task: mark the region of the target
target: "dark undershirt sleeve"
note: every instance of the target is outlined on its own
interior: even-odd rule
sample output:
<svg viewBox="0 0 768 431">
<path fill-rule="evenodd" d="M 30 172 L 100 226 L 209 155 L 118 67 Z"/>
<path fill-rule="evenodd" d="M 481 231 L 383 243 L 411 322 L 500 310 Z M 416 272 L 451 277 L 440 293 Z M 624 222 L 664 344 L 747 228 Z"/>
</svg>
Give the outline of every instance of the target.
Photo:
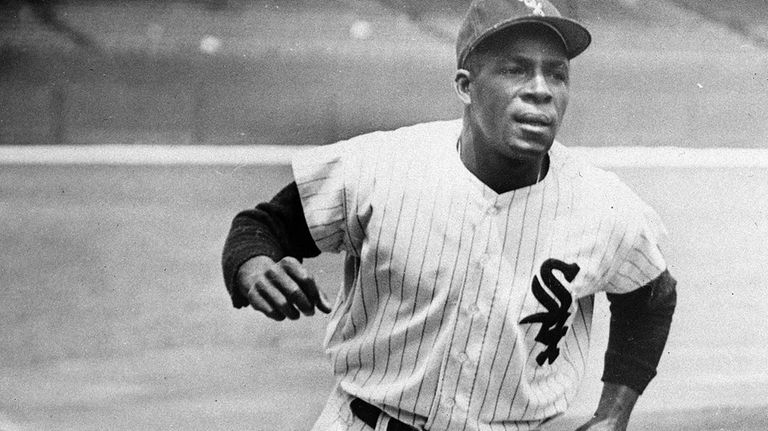
<svg viewBox="0 0 768 431">
<path fill-rule="evenodd" d="M 666 269 L 660 276 L 641 288 L 626 294 L 608 294 L 611 312 L 610 331 L 602 382 L 621 384 L 629 387 L 641 394 L 656 374 L 656 370 L 666 343 L 676 303 L 676 282 Z"/>
<path fill-rule="evenodd" d="M 235 277 L 240 266 L 252 257 L 264 255 L 278 261 L 287 255 L 300 259 L 314 257 L 320 254 L 312 238 L 305 220 L 303 210 L 296 183 L 292 182 L 283 189 L 268 202 L 259 204 L 253 209 L 245 210 L 237 214 L 233 220 L 222 254 L 222 266 L 225 283 L 235 308 L 248 307 L 248 301 L 235 286 Z"/>
</svg>

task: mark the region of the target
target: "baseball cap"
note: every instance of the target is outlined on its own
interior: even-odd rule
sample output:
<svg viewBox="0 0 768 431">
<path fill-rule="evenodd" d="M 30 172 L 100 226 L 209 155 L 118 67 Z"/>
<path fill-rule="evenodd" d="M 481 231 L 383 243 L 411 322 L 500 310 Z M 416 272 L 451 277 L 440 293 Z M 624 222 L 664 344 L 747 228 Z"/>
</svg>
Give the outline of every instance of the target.
<svg viewBox="0 0 768 431">
<path fill-rule="evenodd" d="M 545 25 L 555 32 L 563 41 L 568 58 L 572 59 L 584 51 L 589 45 L 591 41 L 591 36 L 588 30 L 576 21 L 563 17 L 553 4 L 546 0 L 475 0 L 471 4 L 465 17 L 459 32 L 456 48 L 458 68 L 462 67 L 469 53 L 490 36 L 516 25 L 528 23 L 536 23 Z"/>
</svg>

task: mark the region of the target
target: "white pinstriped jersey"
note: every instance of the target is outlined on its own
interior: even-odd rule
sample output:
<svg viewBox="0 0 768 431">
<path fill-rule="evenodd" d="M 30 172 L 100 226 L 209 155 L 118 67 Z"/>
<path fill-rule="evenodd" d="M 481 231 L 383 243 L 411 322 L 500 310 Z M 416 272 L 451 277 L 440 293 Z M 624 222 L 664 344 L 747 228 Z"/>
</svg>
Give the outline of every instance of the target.
<svg viewBox="0 0 768 431">
<path fill-rule="evenodd" d="M 344 284 L 330 318 L 325 344 L 339 382 L 337 391 L 377 405 L 393 418 L 428 429 L 491 430 L 536 428 L 541 422 L 564 411 L 575 394 L 587 360 L 594 292 L 630 292 L 654 279 L 667 267 L 658 245 L 666 234 L 657 215 L 615 176 L 582 162 L 556 141 L 550 152 L 550 169 L 538 184 L 497 195 L 465 168 L 456 150 L 462 120 L 421 124 L 388 132 L 376 132 L 312 150 L 294 161 L 293 167 L 309 229 L 320 251 L 346 252 Z M 345 429 L 350 413 L 339 407 L 335 429 Z"/>
</svg>

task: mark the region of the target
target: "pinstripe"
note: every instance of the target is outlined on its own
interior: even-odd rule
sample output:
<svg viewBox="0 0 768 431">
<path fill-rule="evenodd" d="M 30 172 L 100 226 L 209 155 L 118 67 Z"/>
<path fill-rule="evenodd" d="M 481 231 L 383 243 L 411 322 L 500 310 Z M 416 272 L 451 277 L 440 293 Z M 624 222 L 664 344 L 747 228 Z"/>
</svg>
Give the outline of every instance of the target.
<svg viewBox="0 0 768 431">
<path fill-rule="evenodd" d="M 584 314 L 584 310 L 581 305 L 581 300 L 576 302 L 579 314 L 582 320 L 585 330 L 585 334 L 587 338 L 587 345 L 589 345 L 589 331 L 585 329 L 587 328 L 586 318 Z M 582 350 L 579 340 L 579 336 L 574 337 L 580 356 L 582 363 L 586 360 L 585 355 L 585 351 L 583 351 L 587 349 Z M 581 234 L 578 238 L 583 238 L 587 231 L 587 226 L 585 225 L 582 230 Z M 577 261 L 581 261 L 581 257 L 582 249 L 579 249 L 576 259 Z M 573 329 L 575 330 L 575 324 L 572 324 Z M 568 341 L 566 338 L 566 342 Z"/>
<path fill-rule="evenodd" d="M 401 353 L 398 377 L 400 377 L 403 366 L 403 362 L 408 341 L 408 336 L 411 328 L 415 313 L 417 302 L 421 289 L 422 277 L 424 273 L 424 265 L 426 258 L 426 254 L 429 246 L 433 231 L 433 222 L 435 218 L 435 210 L 437 206 L 437 200 L 433 195 L 429 219 L 428 232 L 421 255 L 422 255 L 419 272 L 416 281 L 416 290 L 414 294 L 414 299 L 409 318 L 409 323 L 407 326 L 404 338 L 404 345 Z M 401 390 L 397 403 L 398 406 L 402 405 L 403 392 Z M 417 357 L 420 350 L 422 337 L 423 337 L 423 330 L 426 325 L 421 325 L 422 329 L 422 335 L 417 350 Z M 414 372 L 417 363 L 414 360 L 410 373 Z M 403 286 L 405 283 L 405 272 L 403 275 Z M 414 230 L 417 223 L 414 221 Z M 418 220 L 418 212 L 415 219 Z M 439 261 L 438 263 L 438 271 L 439 269 Z"/>
<path fill-rule="evenodd" d="M 387 309 L 393 297 L 392 271 L 388 271 L 388 279 L 387 298 L 383 308 L 380 312 L 379 324 L 376 327 L 374 339 L 379 339 L 379 334 L 383 327 L 384 319 L 387 315 Z M 399 204 L 395 206 L 398 210 L 394 230 L 390 244 L 392 244 L 392 249 L 397 243 L 397 238 L 400 231 L 401 221 L 404 203 L 406 196 L 404 190 L 399 197 Z M 382 383 L 387 376 L 390 366 L 392 334 L 386 337 L 387 344 L 386 345 L 387 349 L 385 357 L 385 367 L 379 379 L 378 386 Z M 403 273 L 406 273 L 412 241 L 408 245 L 408 251 L 404 263 L 404 268 Z M 374 361 L 371 368 L 371 372 L 366 381 L 366 382 L 374 375 L 377 363 Z M 397 315 L 402 304 L 402 298 L 404 286 L 400 285 L 401 294 Z M 390 253 L 389 258 L 388 267 L 391 268 L 394 257 L 394 253 Z M 412 165 L 409 163 L 403 176 L 407 178 Z M 395 319 L 392 319 L 392 331 L 396 323 Z M 378 262 L 374 267 L 374 271 L 378 272 Z M 385 225 L 385 220 L 381 221 L 382 230 Z M 386 397 L 385 393 L 382 398 Z"/>
<path fill-rule="evenodd" d="M 315 209 L 315 211 L 329 211 L 344 207 L 345 205 L 341 203 L 340 204 L 332 206 L 333 207 L 319 208 Z M 346 194 L 345 189 L 342 189 L 342 193 L 344 193 L 344 200 L 346 200 Z M 346 214 L 346 210 L 345 208 L 345 212 Z"/>
<path fill-rule="evenodd" d="M 582 363 L 584 362 L 585 358 L 579 343 L 580 334 L 577 334 L 578 328 L 574 319 L 571 325 L 571 332 L 576 343 Z M 571 355 L 565 355 L 564 359 L 570 366 L 574 372 L 574 373 L 579 374 L 577 367 L 573 363 L 571 359 Z M 584 319 L 584 311 L 581 305 L 581 300 L 575 301 L 577 310 L 580 316 Z M 580 235 L 578 235 L 577 239 L 583 238 L 586 234 L 588 225 L 583 225 Z M 564 343 L 565 347 L 570 353 L 571 349 L 569 343 L 569 337 L 564 337 Z M 574 205 L 575 193 L 570 192 L 571 201 L 570 207 L 573 212 Z M 579 247 L 576 258 L 576 262 L 581 262 L 581 255 L 583 250 Z M 572 239 L 570 234 L 566 243 L 571 244 Z"/>
<path fill-rule="evenodd" d="M 622 234 L 621 238 L 618 242 L 616 249 L 611 255 L 615 256 L 618 255 L 619 251 L 624 243 L 626 236 L 626 229 Z M 612 271 L 618 270 L 618 265 L 607 265 L 606 271 L 602 274 L 601 279 L 607 276 Z M 619 288 L 613 283 L 612 279 L 607 282 L 615 288 Z M 607 254 L 607 248 L 602 260 L 604 261 Z M 613 237 L 614 230 L 610 236 Z"/>
<path fill-rule="evenodd" d="M 453 271 L 451 276 L 451 280 L 448 284 L 449 287 L 453 285 L 452 281 L 454 277 L 457 266 L 460 253 L 463 236 L 463 234 L 459 236 L 459 242 L 457 249 L 456 259 L 453 266 Z M 442 389 L 439 380 L 438 383 L 438 387 L 433 397 L 430 409 L 430 415 L 432 415 L 436 404 L 439 402 L 440 394 Z M 463 232 L 466 220 L 466 215 L 469 202 L 469 199 L 465 199 L 465 203 L 462 215 L 461 227 L 459 231 Z M 442 311 L 439 326 L 437 327 L 442 328 L 446 311 L 448 307 L 447 305 Z M 417 392 L 416 405 L 421 396 L 423 385 L 421 381 Z M 444 377 L 445 368 L 445 364 L 441 364 L 440 375 Z M 448 355 L 451 349 L 447 348 L 443 355 Z M 450 299 L 448 297 L 446 302 L 450 303 Z"/>
<path fill-rule="evenodd" d="M 460 304 L 462 304 L 464 300 L 464 295 L 466 292 L 466 282 L 467 270 L 470 265 L 472 253 L 470 247 L 467 258 L 464 274 L 464 278 L 461 284 L 462 285 L 460 293 L 454 320 L 452 325 L 453 329 L 451 339 L 446 350 L 446 358 L 445 363 L 443 366 L 443 376 L 447 376 L 447 369 L 450 359 L 451 351 L 452 353 L 456 334 L 456 327 L 458 324 L 460 312 Z M 455 397 L 458 392 L 459 383 L 461 376 L 461 367 L 459 367 L 459 371 L 456 382 L 452 398 L 455 399 Z M 450 428 L 453 418 L 453 412 L 456 407 L 455 403 L 451 406 L 450 411 L 449 418 L 447 427 Z M 473 232 L 472 236 L 474 240 L 475 233 Z"/>
<path fill-rule="evenodd" d="M 643 250 L 639 248 L 635 247 L 631 248 L 642 256 L 648 264 L 652 266 L 660 271 L 664 269 L 663 268 L 659 268 Z M 650 242 L 646 237 L 642 240 Z"/>
<path fill-rule="evenodd" d="M 532 250 L 535 256 L 538 249 L 538 245 L 541 232 L 540 231 L 545 203 L 545 193 L 542 191 L 542 199 L 541 206 L 538 213 L 537 227 Z M 515 391 L 510 404 L 507 416 L 509 416 L 513 407 L 517 400 L 517 395 L 522 379 L 523 368 L 517 378 L 517 383 Z M 524 307 L 530 289 L 526 289 L 518 311 L 515 316 L 521 316 L 522 310 Z M 536 277 L 535 267 L 536 261 L 534 257 L 531 262 L 531 267 L 530 274 L 534 277 Z M 529 325 L 522 338 L 523 340 L 527 340 L 532 325 Z M 526 362 L 530 360 L 530 356 L 533 350 L 531 349 L 528 354 L 528 359 Z M 527 411 L 527 403 L 522 418 L 525 419 L 525 414 Z"/>
<path fill-rule="evenodd" d="M 434 303 L 434 297 L 440 273 L 439 273 L 445 249 L 446 241 L 442 241 L 437 267 L 436 275 L 434 281 L 431 291 L 431 295 L 429 303 L 429 310 L 432 310 Z M 416 398 L 414 404 L 414 409 L 417 407 L 422 394 L 423 384 L 423 379 L 418 386 Z M 421 333 L 418 344 L 417 352 L 420 352 L 424 341 L 424 333 L 426 329 L 426 324 L 421 326 Z M 465 205 L 462 214 L 462 225 L 463 227 L 466 214 L 468 200 L 464 199 Z M 430 402 L 430 414 L 431 416 L 434 403 L 437 399 L 436 394 Z M 453 205 L 455 193 L 452 190 L 451 195 L 451 201 L 449 205 L 449 212 Z M 444 316 L 444 311 L 442 312 L 439 327 L 442 327 L 442 324 Z M 459 239 L 459 249 L 461 242 L 461 236 Z"/>
<path fill-rule="evenodd" d="M 364 326 L 367 327 L 369 322 L 369 318 L 368 307 L 366 303 L 366 287 L 369 281 L 364 277 L 362 277 L 360 268 L 363 265 L 359 265 L 357 273 L 359 291 L 365 319 Z M 360 218 L 360 197 L 362 175 L 359 175 L 359 172 L 355 171 L 357 178 L 355 192 L 355 210 L 354 217 L 361 232 L 365 231 L 363 224 Z M 358 368 L 355 373 L 355 377 L 363 365 L 362 353 L 365 346 L 363 343 L 359 343 L 357 347 L 358 357 Z M 378 171 L 380 157 L 374 157 L 375 163 L 373 167 L 374 172 Z M 362 255 L 362 251 L 358 250 L 358 255 Z M 362 167 L 358 166 L 359 171 L 363 169 Z M 377 294 L 376 299 L 378 304 L 378 296 Z M 375 175 L 373 181 L 375 184 Z"/>
<path fill-rule="evenodd" d="M 351 247 L 355 256 L 360 256 L 360 251 L 356 246 L 354 239 L 352 237 L 349 219 L 345 217 L 345 225 L 349 247 Z M 350 356 L 353 349 L 347 348 L 344 356 L 345 364 L 345 368 L 342 374 L 346 374 L 350 368 Z M 345 185 L 342 190 L 343 192 L 343 199 L 342 203 L 344 208 L 344 214 L 348 214 L 349 212 L 347 208 L 348 202 L 347 188 Z M 354 313 L 349 313 L 349 320 L 353 330 L 353 334 L 359 333 L 355 321 L 355 317 Z M 359 260 L 355 260 L 355 272 L 357 275 L 359 268 Z M 357 176 L 357 189 L 359 189 L 360 176 Z M 365 310 L 364 296 L 361 299 L 363 309 Z M 361 356 L 358 357 L 360 365 L 362 364 L 362 359 Z M 355 199 L 356 213 L 358 203 Z M 344 176 L 343 179 L 346 183 L 347 176 Z M 356 280 L 357 284 L 361 283 L 361 280 Z M 344 337 L 346 341 L 349 337 Z M 355 277 L 358 279 L 361 277 Z"/>
<path fill-rule="evenodd" d="M 636 252 L 646 260 L 646 262 L 658 272 L 662 272 L 665 268 L 661 266 L 660 267 L 658 263 L 654 263 L 650 257 L 641 249 L 634 246 L 632 250 Z M 644 241 L 648 241 L 647 239 Z"/>
<path fill-rule="evenodd" d="M 492 417 L 496 418 L 497 409 L 500 398 L 501 392 L 509 370 L 515 350 L 519 343 L 516 331 L 512 331 L 512 333 L 516 337 L 511 341 L 514 343 L 513 348 L 503 374 L 500 380 L 499 390 L 496 396 L 496 401 L 493 412 Z M 522 243 L 523 243 L 526 218 L 528 214 L 527 210 L 531 191 L 529 187 L 528 193 L 525 199 L 525 204 L 523 214 L 523 219 L 521 223 L 520 239 L 517 248 L 517 254 L 515 261 L 512 279 L 517 279 L 517 271 Z M 502 327 L 496 344 L 500 343 L 505 331 L 504 330 L 507 322 L 507 318 L 502 321 Z M 509 309 L 513 295 L 514 294 L 510 293 L 506 305 L 504 315 L 508 315 Z M 497 350 L 491 363 L 491 369 L 492 371 L 497 358 L 498 350 Z M 481 410 L 485 402 L 485 396 L 482 404 L 481 402 Z"/>
<path fill-rule="evenodd" d="M 553 220 L 558 220 L 558 213 L 560 209 L 560 202 L 562 193 L 560 181 L 559 177 L 553 176 L 556 186 L 556 191 L 554 192 L 555 198 L 555 206 Z M 555 238 L 549 238 L 549 250 L 547 254 L 551 257 Z M 525 418 L 530 403 L 530 399 L 528 399 L 522 415 Z M 570 243 L 571 237 L 569 232 L 563 243 L 566 247 Z M 538 409 L 538 405 L 542 404 L 540 400 L 538 400 L 533 412 L 531 416 L 535 417 Z M 533 380 L 535 381 L 537 376 L 538 368 L 534 370 Z M 530 325 L 526 330 L 526 338 L 528 334 L 533 325 Z M 542 211 L 539 215 L 540 219 L 544 219 L 543 208 L 542 206 Z M 529 350 L 528 361 L 533 353 L 534 349 Z M 546 193 L 542 192 L 544 203 L 546 200 Z M 551 388 L 549 392 L 553 392 Z"/>
<path fill-rule="evenodd" d="M 636 263 L 634 261 L 628 260 L 627 263 L 636 268 L 640 274 L 644 276 L 647 280 L 651 280 L 655 278 L 657 275 L 647 273 L 646 270 L 648 268 L 642 268 Z M 654 270 L 658 272 L 662 272 L 664 270 L 660 268 L 659 268 L 652 264 L 651 263 L 651 267 L 655 269 Z M 636 249 L 631 250 L 635 252 Z"/>
<path fill-rule="evenodd" d="M 494 286 L 494 293 L 491 302 L 489 316 L 493 315 L 493 310 L 496 300 L 499 288 L 499 279 L 504 261 L 503 256 L 503 251 L 506 247 L 508 237 L 510 217 L 506 217 L 506 224 L 502 244 L 501 254 L 499 259 L 499 263 L 497 267 L 497 273 L 495 278 L 496 282 Z M 482 359 L 484 355 L 483 354 L 487 345 L 486 340 L 491 321 L 491 320 L 487 318 L 481 344 L 481 349 L 478 361 Z M 469 394 L 469 401 L 467 410 L 471 412 L 471 406 L 477 378 L 477 374 L 472 383 Z M 517 191 L 513 191 L 507 210 L 507 214 L 509 213 Z M 467 422 L 465 422 L 463 429 L 466 429 Z M 483 401 L 486 400 L 484 396 Z M 482 409 L 482 402 L 481 404 L 481 411 Z"/>
<path fill-rule="evenodd" d="M 322 242 L 325 240 L 337 235 L 342 235 L 345 233 L 342 231 L 336 231 L 334 232 L 329 234 L 315 239 L 316 242 Z M 324 225 L 322 225 L 315 225 L 320 227 Z"/>
<path fill-rule="evenodd" d="M 324 195 L 324 193 L 319 193 L 315 192 L 317 193 L 308 193 L 303 195 L 304 198 L 307 199 L 316 198 L 316 197 Z M 299 185 L 298 187 L 300 187 Z M 325 194 L 327 194 L 326 192 Z M 301 188 L 300 189 L 301 191 Z"/>
<path fill-rule="evenodd" d="M 597 280 L 601 280 L 613 269 L 613 265 L 607 265 L 604 271 L 598 275 Z M 602 257 L 600 259 L 600 263 L 605 262 L 608 255 L 608 247 L 604 248 Z M 617 224 L 614 222 L 612 226 L 611 231 L 608 238 L 613 238 L 615 231 L 616 233 Z M 620 249 L 621 245 L 621 241 L 618 242 L 616 249 L 613 253 L 614 255 Z"/>
<path fill-rule="evenodd" d="M 430 429 L 461 428 L 467 430 L 529 430 L 538 426 L 540 419 L 563 412 L 573 397 L 588 356 L 593 303 L 591 295 L 599 290 L 630 291 L 657 269 L 665 267 L 655 239 L 665 234 L 651 211 L 611 176 L 574 160 L 561 145 L 552 148 L 549 173 L 543 184 L 502 195 L 494 194 L 462 167 L 453 147 L 461 123 L 426 123 L 402 130 L 361 137 L 312 152 L 307 163 L 295 162 L 294 171 L 310 231 L 320 251 L 344 251 L 358 258 L 347 256 L 344 293 L 330 318 L 326 346 L 341 386 L 407 423 L 425 424 Z M 539 368 L 530 359 L 543 348 L 533 337 L 540 324 L 518 325 L 523 313 L 547 311 L 530 293 L 532 277 L 540 277 L 536 265 L 551 258 L 577 262 L 581 272 L 567 288 L 577 299 L 561 347 L 561 359 Z M 346 399 L 333 407 L 338 411 L 325 418 L 344 431 L 366 428 L 351 418 Z M 497 216 L 480 220 L 483 205 L 504 201 Z M 491 256 L 491 265 L 474 266 L 482 253 Z M 467 313 L 465 308 L 473 302 L 482 307 L 482 314 Z M 439 169 L 422 168 L 437 156 L 441 163 Z M 471 361 L 462 361 L 456 354 L 467 351 Z M 456 404 L 443 404 L 453 398 Z"/>
<path fill-rule="evenodd" d="M 624 278 L 630 281 L 630 282 L 638 287 L 642 286 L 641 282 L 617 270 L 616 275 L 622 278 Z"/>
<path fill-rule="evenodd" d="M 403 266 L 404 266 L 400 288 L 400 299 L 395 316 L 399 315 L 403 305 L 403 298 L 405 287 L 405 280 L 410 260 L 411 249 L 413 245 L 413 241 L 409 241 Z M 389 370 L 392 334 L 387 338 L 388 346 L 386 366 L 381 381 L 383 381 L 384 376 L 386 376 Z M 405 345 L 402 350 L 401 358 L 401 362 L 398 368 L 398 377 L 400 374 L 400 370 L 402 366 L 402 358 L 404 355 Z M 412 222 L 411 237 L 413 237 L 413 231 L 415 233 L 416 221 L 415 218 Z M 397 223 L 397 227 L 401 226 L 401 211 L 398 215 Z M 417 200 L 416 208 L 416 217 L 418 214 L 418 208 L 420 201 L 420 195 Z M 397 233 L 400 229 L 396 228 L 393 243 L 396 242 Z M 392 332 L 394 328 L 397 322 L 393 319 L 392 324 Z M 392 273 L 390 270 L 390 291 L 391 289 L 391 281 Z M 401 201 L 400 207 L 402 211 L 403 204 Z M 414 304 L 417 302 L 414 298 Z"/>
<path fill-rule="evenodd" d="M 470 317 L 469 329 L 468 329 L 466 338 L 464 341 L 462 350 L 466 352 L 469 339 L 472 333 L 472 329 L 477 319 Z M 475 297 L 474 303 L 477 303 L 481 292 L 480 286 L 482 286 L 486 271 L 483 265 L 478 283 L 478 288 Z M 462 374 L 467 361 L 463 361 L 459 366 L 459 371 L 457 374 L 456 392 L 457 394 Z M 467 410 L 470 411 L 471 401 L 477 374 L 477 370 L 475 370 L 475 375 L 473 376 L 472 385 L 469 392 L 468 397 L 469 398 L 468 403 Z M 493 223 L 488 223 L 488 232 L 489 237 L 493 227 Z M 477 359 L 478 363 L 482 360 L 482 348 L 481 346 L 481 354 Z M 467 421 L 465 420 L 463 429 L 466 429 Z M 487 245 L 485 251 L 486 254 L 488 251 Z M 457 310 L 457 319 L 460 312 Z M 488 323 L 486 321 L 486 329 Z"/>
<path fill-rule="evenodd" d="M 318 223 L 314 224 L 314 223 L 310 226 L 309 227 L 313 229 L 320 228 L 342 224 L 344 222 L 343 218 L 338 219 L 323 223 Z M 338 231 L 323 237 L 321 237 L 317 240 L 321 240 L 339 233 L 345 233 L 344 231 L 340 230 Z"/>
<path fill-rule="evenodd" d="M 562 196 L 561 182 L 559 176 L 554 176 L 553 178 L 556 185 L 556 191 L 554 192 L 555 200 L 555 208 L 552 220 L 557 220 L 560 209 L 560 204 Z M 571 235 L 569 231 L 561 246 L 567 248 L 571 240 Z M 554 238 L 549 238 L 549 250 L 548 255 L 552 257 L 552 251 L 554 244 Z M 536 412 L 542 403 L 539 399 L 535 408 L 531 416 L 536 417 Z M 556 393 L 558 392 L 551 390 L 550 379 L 547 379 L 547 386 L 550 387 L 549 393 Z M 527 412 L 529 405 L 527 404 L 523 414 L 524 418 Z M 534 370 L 534 380 L 536 379 L 538 368 Z M 526 334 L 531 329 L 532 325 L 528 325 L 530 327 L 526 330 Z M 529 360 L 533 350 L 533 348 L 529 354 Z M 544 217 L 543 210 L 541 216 L 542 219 Z M 570 328 L 566 327 L 567 332 Z M 527 402 L 530 403 L 530 398 Z M 568 337 L 562 337 L 566 339 Z"/>
<path fill-rule="evenodd" d="M 580 344 L 579 337 L 574 337 L 575 342 L 580 356 L 581 361 L 582 361 L 586 360 L 585 353 L 582 349 Z M 579 314 L 582 315 L 582 319 L 583 317 L 582 311 L 580 308 L 579 310 Z"/>
<path fill-rule="evenodd" d="M 379 248 L 383 245 L 381 241 L 385 223 L 387 211 L 386 205 L 382 210 L 382 214 L 375 249 L 373 267 L 373 274 L 376 297 L 376 305 L 380 304 L 381 299 L 380 284 L 378 278 L 378 259 L 380 255 Z M 380 323 L 384 315 L 383 311 L 378 313 L 379 316 L 376 334 L 373 335 L 373 339 L 370 344 L 372 359 L 372 364 L 370 372 L 368 376 L 363 383 L 364 387 L 375 371 L 376 359 L 376 343 L 374 342 L 381 326 Z M 390 180 L 387 185 L 387 189 L 385 201 L 389 200 L 392 185 Z M 357 380 L 357 376 L 362 369 L 360 367 L 355 373 L 353 380 Z"/>
<path fill-rule="evenodd" d="M 467 260 L 464 269 L 464 275 L 458 296 L 454 321 L 450 326 L 453 330 L 452 331 L 451 341 L 449 341 L 445 354 L 446 358 L 443 365 L 441 375 L 446 376 L 446 369 L 447 369 L 456 334 L 456 327 L 458 323 L 460 313 L 459 309 L 463 301 L 468 271 L 472 255 L 472 246 L 476 232 L 473 228 L 472 233 L 472 237 L 467 254 Z M 447 285 L 453 286 L 460 253 L 458 253 L 450 281 Z M 449 411 L 451 411 L 447 425 L 449 428 L 453 417 L 453 411 L 455 408 L 455 402 Z M 464 225 L 463 223 L 460 232 L 464 232 Z M 454 399 L 456 394 L 454 390 Z M 445 309 L 443 315 L 445 317 Z M 460 237 L 463 238 L 463 233 Z M 460 245 L 458 250 L 461 250 Z"/>
<path fill-rule="evenodd" d="M 388 308 L 393 295 L 392 276 L 392 271 L 388 271 L 388 281 L 387 298 L 383 309 L 381 312 L 381 317 L 379 325 L 378 324 L 374 338 L 379 338 L 379 332 L 383 326 L 384 317 L 386 317 L 387 309 Z M 403 202 L 406 196 L 402 195 L 400 200 L 400 204 L 397 206 L 398 212 L 392 240 L 390 244 L 396 244 L 398 232 L 400 231 Z M 386 338 L 387 342 L 387 353 L 385 356 L 385 368 L 379 380 L 379 384 L 381 384 L 386 376 L 389 369 L 392 336 L 391 332 Z M 394 254 L 390 252 L 388 267 L 392 267 L 392 261 L 394 258 Z M 398 308 L 402 305 L 402 285 L 401 288 L 401 298 Z M 372 375 L 376 367 L 376 363 L 374 363 L 372 369 Z M 393 329 L 396 322 L 393 319 L 392 324 Z M 404 265 L 407 266 L 407 257 Z"/>
<path fill-rule="evenodd" d="M 592 296 L 580 299 L 579 304 L 580 315 L 585 329 L 584 334 L 585 339 L 586 337 L 587 346 L 589 346 L 591 339 L 591 335 L 589 329 L 591 325 L 593 304 L 591 305 L 594 300 Z M 587 313 L 582 305 L 582 301 L 586 301 L 590 304 L 589 319 L 586 316 Z M 582 357 L 583 362 L 587 359 L 586 354 L 586 348 L 585 353 Z"/>
<path fill-rule="evenodd" d="M 594 259 L 599 251 L 598 247 L 593 247 L 590 249 L 590 253 L 586 260 L 587 263 L 599 267 L 602 262 L 603 257 L 595 263 Z M 597 225 L 597 228 L 594 234 L 594 238 L 600 238 L 600 234 L 602 231 L 603 225 L 605 221 L 601 218 Z M 594 278 L 596 282 L 599 282 L 602 277 L 598 276 Z"/>
<path fill-rule="evenodd" d="M 326 177 L 317 178 L 313 178 L 305 181 L 299 182 L 297 184 L 298 186 L 303 187 L 309 184 L 310 184 L 327 180 L 331 177 L 326 176 Z"/>
</svg>

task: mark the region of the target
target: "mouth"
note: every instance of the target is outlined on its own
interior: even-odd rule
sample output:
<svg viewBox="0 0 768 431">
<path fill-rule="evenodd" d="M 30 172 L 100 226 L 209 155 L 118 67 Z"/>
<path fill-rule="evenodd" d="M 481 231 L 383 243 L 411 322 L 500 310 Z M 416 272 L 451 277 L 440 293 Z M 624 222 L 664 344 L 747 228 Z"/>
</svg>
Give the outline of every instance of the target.
<svg viewBox="0 0 768 431">
<path fill-rule="evenodd" d="M 549 116 L 545 114 L 537 113 L 520 113 L 514 116 L 514 120 L 518 123 L 524 126 L 528 126 L 534 128 L 549 128 L 553 123 L 553 119 Z"/>
</svg>

